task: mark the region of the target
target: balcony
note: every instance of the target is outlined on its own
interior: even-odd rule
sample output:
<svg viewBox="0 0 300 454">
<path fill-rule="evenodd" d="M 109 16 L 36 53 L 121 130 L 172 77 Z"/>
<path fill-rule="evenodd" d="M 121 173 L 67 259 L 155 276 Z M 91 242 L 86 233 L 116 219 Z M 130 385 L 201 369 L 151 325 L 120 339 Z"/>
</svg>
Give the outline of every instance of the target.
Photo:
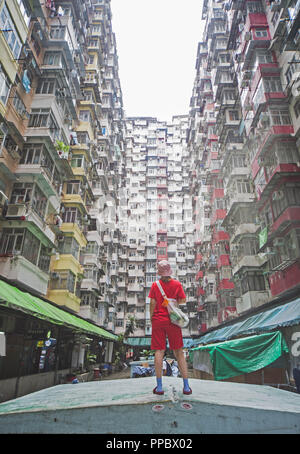
<svg viewBox="0 0 300 454">
<path fill-rule="evenodd" d="M 259 171 L 261 166 L 259 159 L 260 155 L 264 156 L 263 155 L 267 149 L 269 149 L 274 143 L 283 139 L 290 138 L 294 131 L 293 127 L 290 120 L 286 120 L 289 124 L 274 124 L 265 125 L 265 127 L 261 129 L 259 138 L 257 136 L 257 146 L 258 152 L 256 155 L 251 167 L 252 169 L 252 178 L 254 179 Z"/>
<path fill-rule="evenodd" d="M 37 235 L 42 236 L 47 239 L 47 242 L 50 242 L 54 248 L 55 238 L 55 234 L 51 229 L 46 223 L 44 218 L 42 218 L 40 214 L 29 205 L 26 203 L 16 203 L 14 204 L 8 204 L 6 215 L 6 219 L 10 221 L 22 221 L 22 226 L 34 231 Z"/>
<path fill-rule="evenodd" d="M 5 277 L 14 282 L 22 284 L 31 287 L 34 291 L 39 293 L 46 296 L 49 280 L 49 273 L 44 272 L 39 268 L 24 257 L 22 255 L 18 255 L 9 257 L 4 257 L 3 254 L 0 258 L 0 272 L 1 276 Z"/>
<path fill-rule="evenodd" d="M 89 320 L 94 323 L 97 324 L 98 320 L 98 310 L 93 307 L 89 305 L 81 305 L 80 308 L 79 315 L 84 318 L 84 319 Z"/>
<path fill-rule="evenodd" d="M 263 254 L 258 254 L 256 255 L 245 255 L 237 257 L 235 261 L 235 265 L 233 266 L 232 273 L 234 275 L 238 273 L 243 267 L 245 269 L 254 268 L 256 269 L 262 267 L 268 260 L 268 259 L 267 255 Z"/>
</svg>

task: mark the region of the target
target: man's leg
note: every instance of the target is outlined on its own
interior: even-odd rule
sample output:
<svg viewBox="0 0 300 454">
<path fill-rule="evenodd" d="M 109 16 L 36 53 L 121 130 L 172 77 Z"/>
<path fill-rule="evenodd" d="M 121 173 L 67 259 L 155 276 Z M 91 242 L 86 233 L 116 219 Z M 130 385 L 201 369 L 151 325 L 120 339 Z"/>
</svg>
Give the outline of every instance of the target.
<svg viewBox="0 0 300 454">
<path fill-rule="evenodd" d="M 187 379 L 188 377 L 188 370 L 186 360 L 182 348 L 174 350 L 173 351 L 173 352 L 177 361 L 180 372 L 183 379 Z"/>
<path fill-rule="evenodd" d="M 187 394 L 191 394 L 192 392 L 191 388 L 189 387 L 188 378 L 188 372 L 187 363 L 182 348 L 174 350 L 173 351 L 173 352 L 177 360 L 179 369 L 182 377 L 183 379 L 183 386 L 184 384 L 183 392 Z"/>
<path fill-rule="evenodd" d="M 156 377 L 158 378 L 162 378 L 162 370 L 164 354 L 165 350 L 156 350 L 155 352 L 155 356 L 154 361 Z"/>
<path fill-rule="evenodd" d="M 151 349 L 155 351 L 155 355 L 154 362 L 157 385 L 154 391 L 158 392 L 163 394 L 162 383 L 162 374 L 163 362 L 164 354 L 166 346 L 166 335 L 164 329 L 160 327 L 153 323 L 152 326 L 152 332 Z"/>
</svg>

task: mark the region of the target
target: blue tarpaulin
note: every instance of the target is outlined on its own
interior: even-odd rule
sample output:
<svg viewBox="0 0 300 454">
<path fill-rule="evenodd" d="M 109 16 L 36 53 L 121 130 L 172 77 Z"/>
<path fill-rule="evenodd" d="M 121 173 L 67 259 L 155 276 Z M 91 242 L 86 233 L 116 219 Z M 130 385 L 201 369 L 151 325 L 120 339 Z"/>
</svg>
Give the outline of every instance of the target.
<svg viewBox="0 0 300 454">
<path fill-rule="evenodd" d="M 282 327 L 296 325 L 300 323 L 300 298 L 297 298 L 296 300 L 254 315 L 242 321 L 213 331 L 203 336 L 198 339 L 194 339 L 189 347 L 194 347 L 201 344 L 205 345 L 209 343 L 228 340 L 241 335 L 246 335 L 257 334 L 270 331 L 279 327 Z"/>
<path fill-rule="evenodd" d="M 151 337 L 129 337 L 125 339 L 124 339 L 123 343 L 132 346 L 149 347 L 150 349 L 151 343 Z M 188 348 L 193 343 L 193 339 L 189 338 L 183 338 L 184 348 Z M 169 347 L 168 342 L 167 340 L 167 347 Z"/>
</svg>

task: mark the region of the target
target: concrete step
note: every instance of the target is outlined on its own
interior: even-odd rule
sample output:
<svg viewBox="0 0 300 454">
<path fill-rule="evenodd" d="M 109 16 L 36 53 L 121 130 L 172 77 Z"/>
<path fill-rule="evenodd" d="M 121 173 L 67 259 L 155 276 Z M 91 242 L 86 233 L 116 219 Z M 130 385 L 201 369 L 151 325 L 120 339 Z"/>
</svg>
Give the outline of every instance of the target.
<svg viewBox="0 0 300 454">
<path fill-rule="evenodd" d="M 259 434 L 276 433 L 300 433 L 300 395 L 266 386 L 243 384 L 195 379 L 188 380 L 194 394 L 187 396 L 182 393 L 182 378 L 163 377 L 163 386 L 166 393 L 162 396 L 154 395 L 152 391 L 156 383 L 155 377 L 145 377 L 59 385 L 46 389 L 0 404 L 0 433 L 18 433 L 69 434 L 73 433 L 122 434 L 235 434 L 255 433 Z"/>
</svg>

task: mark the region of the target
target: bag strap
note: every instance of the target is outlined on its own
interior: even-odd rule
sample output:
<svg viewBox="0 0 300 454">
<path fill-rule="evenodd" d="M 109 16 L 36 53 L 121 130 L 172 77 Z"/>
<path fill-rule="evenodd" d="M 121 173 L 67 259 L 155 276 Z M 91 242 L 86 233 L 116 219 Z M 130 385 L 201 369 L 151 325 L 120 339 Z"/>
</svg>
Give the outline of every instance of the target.
<svg viewBox="0 0 300 454">
<path fill-rule="evenodd" d="M 158 279 L 156 282 L 156 283 L 161 293 L 164 298 L 168 298 L 167 297 Z"/>
</svg>

